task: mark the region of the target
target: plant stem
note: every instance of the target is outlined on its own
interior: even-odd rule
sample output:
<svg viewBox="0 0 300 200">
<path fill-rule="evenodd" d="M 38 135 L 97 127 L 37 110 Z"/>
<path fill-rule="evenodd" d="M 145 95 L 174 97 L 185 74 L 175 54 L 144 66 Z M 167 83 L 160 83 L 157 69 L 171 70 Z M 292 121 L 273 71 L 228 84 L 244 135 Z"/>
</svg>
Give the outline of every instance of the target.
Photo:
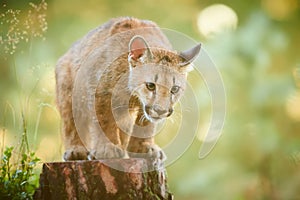
<svg viewBox="0 0 300 200">
<path fill-rule="evenodd" d="M 20 148 L 20 152 L 25 153 L 29 152 L 29 146 L 27 134 L 27 126 L 26 122 L 23 111 L 22 114 L 22 125 L 23 129 L 22 132 L 23 130 L 22 136 L 22 140 Z M 25 144 L 25 148 L 24 150 L 24 146 Z"/>
</svg>

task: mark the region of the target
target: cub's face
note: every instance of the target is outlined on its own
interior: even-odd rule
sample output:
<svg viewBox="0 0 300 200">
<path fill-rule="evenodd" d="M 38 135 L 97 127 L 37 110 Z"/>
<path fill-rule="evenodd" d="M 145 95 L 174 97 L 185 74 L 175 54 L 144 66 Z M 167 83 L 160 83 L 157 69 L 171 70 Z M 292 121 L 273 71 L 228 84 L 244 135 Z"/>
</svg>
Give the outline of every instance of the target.
<svg viewBox="0 0 300 200">
<path fill-rule="evenodd" d="M 152 122 L 155 122 L 170 116 L 173 112 L 174 106 L 179 100 L 183 94 L 185 89 L 186 83 L 186 73 L 180 73 L 174 69 L 169 66 L 158 64 L 146 64 L 142 66 L 136 67 L 131 70 L 129 78 L 129 87 L 131 88 L 132 94 L 138 98 L 141 104 L 145 118 Z"/>
<path fill-rule="evenodd" d="M 198 54 L 200 50 L 200 44 L 187 51 L 179 53 L 158 48 L 151 48 L 142 36 L 134 36 L 129 43 L 129 49 L 128 60 L 129 68 L 128 87 L 134 97 L 135 96 L 139 99 L 145 118 L 152 122 L 155 122 L 170 116 L 173 112 L 174 104 L 179 101 L 184 92 L 186 84 L 186 79 L 190 64 Z"/>
</svg>

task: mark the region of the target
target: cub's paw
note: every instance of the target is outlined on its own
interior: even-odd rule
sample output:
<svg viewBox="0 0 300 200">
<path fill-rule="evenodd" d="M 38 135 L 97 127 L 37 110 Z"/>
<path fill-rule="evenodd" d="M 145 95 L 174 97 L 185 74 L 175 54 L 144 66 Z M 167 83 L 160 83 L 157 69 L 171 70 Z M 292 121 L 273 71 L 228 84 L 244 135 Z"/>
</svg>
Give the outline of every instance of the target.
<svg viewBox="0 0 300 200">
<path fill-rule="evenodd" d="M 63 156 L 63 158 L 65 161 L 78 160 L 87 160 L 88 158 L 89 153 L 85 147 L 81 146 L 74 146 L 70 148 L 71 149 L 66 150 Z"/>
<path fill-rule="evenodd" d="M 145 143 L 144 148 L 146 148 L 147 156 L 155 160 L 159 160 L 163 162 L 165 161 L 167 157 L 166 156 L 162 149 L 157 145 L 155 144 L 146 144 Z"/>
<path fill-rule="evenodd" d="M 145 141 L 139 149 L 139 152 L 141 153 L 136 153 L 130 152 L 129 155 L 130 157 L 147 158 L 152 162 L 153 166 L 158 167 L 162 166 L 164 162 L 167 158 L 165 154 L 161 148 L 158 145 L 146 142 Z"/>
<path fill-rule="evenodd" d="M 90 161 L 91 160 L 102 159 L 119 158 L 123 158 L 125 155 L 125 151 L 121 148 L 119 146 L 115 145 L 112 143 L 104 143 L 106 144 L 101 144 L 101 146 L 99 146 L 94 150 L 91 151 L 88 157 Z"/>
</svg>

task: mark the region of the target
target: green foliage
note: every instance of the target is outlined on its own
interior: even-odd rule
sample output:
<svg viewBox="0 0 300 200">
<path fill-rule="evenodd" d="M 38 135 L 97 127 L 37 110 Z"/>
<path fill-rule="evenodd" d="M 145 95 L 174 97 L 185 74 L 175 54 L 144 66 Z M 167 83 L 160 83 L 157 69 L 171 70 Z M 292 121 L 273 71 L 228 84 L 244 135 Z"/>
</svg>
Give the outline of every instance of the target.
<svg viewBox="0 0 300 200">
<path fill-rule="evenodd" d="M 30 102 L 37 84 L 38 80 L 30 78 L 28 72 L 23 77 L 24 64 L 23 60 L 19 61 L 18 56 L 24 54 L 24 48 L 31 55 L 33 39 L 43 37 L 47 29 L 46 15 L 47 3 L 43 0 L 36 4 L 28 2 L 26 9 L 11 8 L 11 4 L 1 3 L 0 26 L 0 53 L 1 51 L 0 63 L 4 63 L 4 75 L 6 67 L 10 67 L 13 75 L 13 81 L 8 80 L 11 84 L 7 84 L 16 88 L 17 95 L 13 94 L 13 98 L 8 98 L 4 95 L 5 106 L 1 114 L 2 126 L 0 134 L 2 138 L 0 145 L 1 149 L 0 172 L 0 199 L 31 199 L 37 185 L 38 177 L 36 173 L 36 169 L 37 165 L 40 160 L 29 147 L 28 133 L 33 132 L 37 133 L 37 130 L 33 130 L 31 124 L 27 122 L 31 120 L 31 106 Z M 5 147 L 6 139 L 9 140 L 11 132 L 17 134 L 21 133 L 20 143 L 17 148 L 13 147 Z M 30 55 L 27 62 L 30 65 L 32 61 Z M 40 115 L 39 115 L 35 126 L 38 127 Z M 7 119 L 14 120 L 11 125 Z M 24 77 L 31 79 L 31 81 L 26 80 Z M 7 108 L 10 108 L 11 113 L 9 113 Z M 4 93 L 9 94 L 8 89 Z M 30 94 L 26 94 L 28 89 Z"/>
<path fill-rule="evenodd" d="M 25 199 L 32 199 L 32 196 L 37 186 L 37 182 L 38 178 L 35 173 L 35 169 L 37 165 L 40 160 L 35 154 L 35 152 L 30 151 L 28 143 L 27 132 L 27 122 L 22 111 L 22 122 L 21 120 L 22 128 L 22 134 L 20 146 L 17 150 L 14 150 L 14 147 L 6 147 L 4 151 L 4 142 L 1 146 L 0 174 L 0 199 L 10 199 L 14 200 Z M 5 128 L 3 128 L 3 139 L 5 136 Z"/>
<path fill-rule="evenodd" d="M 7 147 L 3 153 L 0 164 L 0 199 L 11 199 L 15 200 L 24 199 L 31 199 L 34 192 L 36 188 L 36 176 L 34 170 L 36 166 L 40 159 L 36 157 L 34 152 L 23 153 L 19 161 L 15 163 L 13 161 L 14 147 Z"/>
</svg>

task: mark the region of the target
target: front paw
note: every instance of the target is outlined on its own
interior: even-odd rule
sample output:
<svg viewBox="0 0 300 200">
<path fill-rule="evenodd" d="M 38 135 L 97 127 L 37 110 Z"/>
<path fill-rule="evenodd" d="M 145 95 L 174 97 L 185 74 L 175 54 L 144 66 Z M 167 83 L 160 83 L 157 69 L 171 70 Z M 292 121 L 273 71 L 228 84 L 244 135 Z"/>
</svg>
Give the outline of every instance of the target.
<svg viewBox="0 0 300 200">
<path fill-rule="evenodd" d="M 119 146 L 115 145 L 112 143 L 106 143 L 100 145 L 90 152 L 90 155 L 88 156 L 89 160 L 110 159 L 113 158 L 123 158 L 125 155 L 125 151 L 121 148 Z"/>
<path fill-rule="evenodd" d="M 167 158 L 165 154 L 161 148 L 158 145 L 146 142 L 144 142 L 140 147 L 137 153 L 133 152 L 129 152 L 129 156 L 131 157 L 142 158 L 147 158 L 151 160 L 154 166 L 159 166 L 163 164 L 163 163 L 166 159 Z"/>
<path fill-rule="evenodd" d="M 164 152 L 163 151 L 158 145 L 154 144 L 145 144 L 144 146 L 145 150 L 146 148 L 147 156 L 155 160 L 160 160 L 158 161 L 164 162 L 166 159 L 167 158 Z"/>
<path fill-rule="evenodd" d="M 88 159 L 88 155 L 89 153 L 85 147 L 81 146 L 74 146 L 66 150 L 63 156 L 63 158 L 65 161 L 78 160 L 86 160 Z"/>
</svg>

